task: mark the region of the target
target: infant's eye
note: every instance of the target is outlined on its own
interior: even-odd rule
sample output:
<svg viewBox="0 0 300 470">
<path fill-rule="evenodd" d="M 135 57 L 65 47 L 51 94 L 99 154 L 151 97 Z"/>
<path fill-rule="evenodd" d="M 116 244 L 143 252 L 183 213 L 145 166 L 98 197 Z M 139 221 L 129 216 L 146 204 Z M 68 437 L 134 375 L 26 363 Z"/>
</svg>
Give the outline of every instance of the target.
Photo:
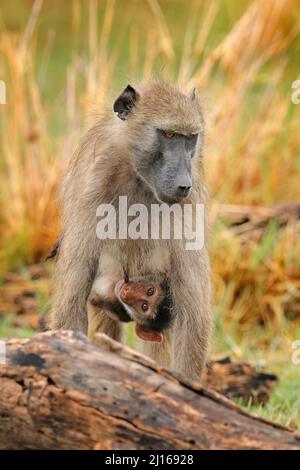
<svg viewBox="0 0 300 470">
<path fill-rule="evenodd" d="M 147 311 L 148 309 L 148 303 L 146 302 L 144 302 L 141 307 L 143 311 Z"/>
<path fill-rule="evenodd" d="M 155 291 L 154 288 L 155 287 L 150 287 L 149 289 L 148 287 L 147 294 L 149 296 L 153 296 Z"/>
<path fill-rule="evenodd" d="M 170 138 L 174 137 L 175 133 L 174 132 L 162 130 L 163 131 L 161 131 L 164 137 L 168 139 L 172 139 Z"/>
</svg>

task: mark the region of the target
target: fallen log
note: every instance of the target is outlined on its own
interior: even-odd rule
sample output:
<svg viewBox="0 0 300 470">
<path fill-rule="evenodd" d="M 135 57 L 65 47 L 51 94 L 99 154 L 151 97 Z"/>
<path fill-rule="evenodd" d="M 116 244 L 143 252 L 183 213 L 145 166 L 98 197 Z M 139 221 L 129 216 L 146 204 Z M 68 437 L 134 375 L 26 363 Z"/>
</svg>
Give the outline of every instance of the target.
<svg viewBox="0 0 300 470">
<path fill-rule="evenodd" d="M 230 357 L 223 357 L 222 359 L 214 360 L 210 360 L 207 364 L 203 372 L 201 381 L 203 386 L 214 390 L 230 398 L 241 399 L 245 404 L 250 402 L 254 405 L 263 405 L 267 403 L 278 381 L 278 377 L 276 375 L 262 371 L 258 371 L 248 363 L 244 362 L 235 363 L 231 361 Z"/>
<path fill-rule="evenodd" d="M 130 349 L 111 340 L 104 335 L 100 335 L 102 350 L 82 335 L 70 332 L 42 333 L 28 340 L 11 340 L 7 342 L 6 363 L 0 366 L 0 449 L 157 449 L 300 449 L 300 434 L 252 415 L 237 406 L 221 395 L 198 384 L 190 382 L 170 371 L 159 367 L 151 360 Z"/>
</svg>

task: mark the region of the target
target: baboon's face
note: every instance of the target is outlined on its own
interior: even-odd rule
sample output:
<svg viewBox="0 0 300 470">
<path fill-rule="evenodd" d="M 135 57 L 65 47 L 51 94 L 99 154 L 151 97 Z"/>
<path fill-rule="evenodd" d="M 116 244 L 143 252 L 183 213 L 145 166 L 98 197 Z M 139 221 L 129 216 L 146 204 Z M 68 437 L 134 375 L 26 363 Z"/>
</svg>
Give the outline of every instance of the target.
<svg viewBox="0 0 300 470">
<path fill-rule="evenodd" d="M 122 304 L 129 309 L 134 320 L 146 323 L 146 322 L 155 318 L 158 307 L 165 295 L 165 293 L 162 288 L 157 282 L 151 281 L 143 277 L 132 278 L 127 282 L 122 280 L 117 283 L 115 287 L 115 294 Z"/>
<path fill-rule="evenodd" d="M 153 88 L 145 91 L 140 95 L 129 85 L 114 103 L 114 110 L 118 113 L 118 117 L 126 122 L 127 130 L 130 136 L 131 147 L 130 151 L 136 170 L 141 177 L 153 191 L 158 200 L 168 203 L 179 202 L 191 194 L 193 184 L 192 165 L 193 160 L 199 152 L 202 134 L 202 116 L 194 92 L 188 96 L 165 84 L 156 84 Z"/>
<path fill-rule="evenodd" d="M 136 321 L 136 335 L 145 341 L 158 342 L 163 342 L 163 331 L 170 326 L 173 316 L 173 305 L 174 301 L 171 292 L 170 281 L 165 277 L 160 283 L 152 276 L 144 276 L 118 281 L 115 286 L 115 294 L 117 298 L 122 304 L 132 320 Z"/>
<path fill-rule="evenodd" d="M 159 200 L 169 203 L 177 202 L 189 196 L 192 190 L 192 160 L 194 156 L 198 137 L 197 133 L 186 135 L 180 133 L 176 133 L 167 129 L 155 129 L 154 132 L 153 148 L 151 152 L 143 158 L 138 155 L 135 159 L 136 168 L 149 185 L 153 188 Z"/>
</svg>

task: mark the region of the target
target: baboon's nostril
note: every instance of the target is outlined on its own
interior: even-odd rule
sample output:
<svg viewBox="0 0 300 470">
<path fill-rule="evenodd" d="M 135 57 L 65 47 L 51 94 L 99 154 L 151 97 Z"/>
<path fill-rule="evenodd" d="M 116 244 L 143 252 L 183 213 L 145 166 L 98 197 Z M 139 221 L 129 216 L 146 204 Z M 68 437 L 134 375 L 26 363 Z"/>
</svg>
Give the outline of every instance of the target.
<svg viewBox="0 0 300 470">
<path fill-rule="evenodd" d="M 187 186 L 180 185 L 177 189 L 178 195 L 183 196 L 187 196 L 189 194 L 192 187 L 191 186 Z"/>
</svg>

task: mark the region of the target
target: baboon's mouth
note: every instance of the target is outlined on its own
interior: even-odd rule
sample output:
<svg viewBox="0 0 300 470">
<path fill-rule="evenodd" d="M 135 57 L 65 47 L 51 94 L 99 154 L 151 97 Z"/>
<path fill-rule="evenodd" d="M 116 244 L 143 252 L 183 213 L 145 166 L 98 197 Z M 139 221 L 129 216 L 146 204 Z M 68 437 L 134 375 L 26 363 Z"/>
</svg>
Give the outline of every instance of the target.
<svg viewBox="0 0 300 470">
<path fill-rule="evenodd" d="M 179 196 L 175 194 L 169 195 L 164 193 L 160 193 L 158 196 L 159 198 L 163 203 L 170 204 L 178 203 L 188 198 L 189 195 L 183 196 Z"/>
<path fill-rule="evenodd" d="M 163 334 L 159 332 L 150 329 L 145 326 L 138 323 L 136 323 L 135 327 L 135 331 L 137 336 L 144 341 L 161 343 L 163 340 Z"/>
</svg>

